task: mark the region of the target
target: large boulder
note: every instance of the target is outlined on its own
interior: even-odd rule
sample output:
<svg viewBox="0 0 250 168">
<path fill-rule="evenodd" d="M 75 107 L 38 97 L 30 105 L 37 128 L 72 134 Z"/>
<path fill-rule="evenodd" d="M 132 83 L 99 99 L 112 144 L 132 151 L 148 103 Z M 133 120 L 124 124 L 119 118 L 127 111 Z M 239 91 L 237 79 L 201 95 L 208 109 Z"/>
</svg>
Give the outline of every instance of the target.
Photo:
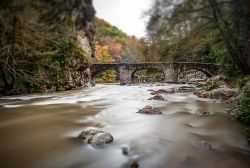
<svg viewBox="0 0 250 168">
<path fill-rule="evenodd" d="M 91 129 L 89 130 L 84 131 L 80 134 L 80 138 L 84 140 L 84 142 L 85 142 L 92 145 L 94 147 L 98 147 L 112 142 L 113 140 L 113 136 L 109 133 L 103 131 Z"/>
<path fill-rule="evenodd" d="M 226 88 L 227 87 L 223 88 L 219 88 L 209 91 L 203 91 L 205 90 L 196 92 L 194 94 L 198 96 L 198 97 L 207 98 L 219 99 L 226 100 L 233 97 L 237 96 L 239 93 L 240 92 L 236 89 Z"/>
<path fill-rule="evenodd" d="M 145 114 L 162 114 L 162 111 L 161 113 L 160 109 L 149 106 L 145 106 L 145 107 L 139 110 L 138 113 Z"/>
</svg>

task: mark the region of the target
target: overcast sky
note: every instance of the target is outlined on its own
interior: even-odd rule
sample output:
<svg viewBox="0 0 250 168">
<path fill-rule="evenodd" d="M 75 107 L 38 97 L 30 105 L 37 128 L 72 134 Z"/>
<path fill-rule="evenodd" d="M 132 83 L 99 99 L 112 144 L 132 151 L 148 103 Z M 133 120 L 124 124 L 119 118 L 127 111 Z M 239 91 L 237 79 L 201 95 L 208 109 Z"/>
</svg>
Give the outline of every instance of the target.
<svg viewBox="0 0 250 168">
<path fill-rule="evenodd" d="M 146 22 L 147 18 L 143 17 L 143 13 L 148 9 L 150 8 L 152 0 L 94 0 L 94 5 L 97 13 L 95 14 L 99 17 L 107 21 L 113 25 L 117 27 L 129 35 L 134 35 L 138 37 L 143 37 L 145 34 Z"/>
</svg>

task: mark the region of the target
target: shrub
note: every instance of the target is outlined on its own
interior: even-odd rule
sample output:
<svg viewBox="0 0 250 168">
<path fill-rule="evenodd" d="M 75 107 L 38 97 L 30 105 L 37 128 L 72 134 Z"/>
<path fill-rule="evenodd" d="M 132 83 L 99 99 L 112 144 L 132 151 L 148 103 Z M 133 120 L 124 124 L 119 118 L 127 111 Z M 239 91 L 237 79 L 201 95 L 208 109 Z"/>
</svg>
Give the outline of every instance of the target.
<svg viewBox="0 0 250 168">
<path fill-rule="evenodd" d="M 250 125 L 250 82 L 248 82 L 243 89 L 242 93 L 239 98 L 239 101 L 234 110 L 234 111 L 236 115 L 236 116 L 239 120 L 240 121 L 246 124 Z"/>
<path fill-rule="evenodd" d="M 109 83 L 116 82 L 116 80 L 117 74 L 115 70 L 108 70 L 103 72 L 97 76 L 96 81 L 102 83 L 100 82 L 105 82 Z"/>
</svg>

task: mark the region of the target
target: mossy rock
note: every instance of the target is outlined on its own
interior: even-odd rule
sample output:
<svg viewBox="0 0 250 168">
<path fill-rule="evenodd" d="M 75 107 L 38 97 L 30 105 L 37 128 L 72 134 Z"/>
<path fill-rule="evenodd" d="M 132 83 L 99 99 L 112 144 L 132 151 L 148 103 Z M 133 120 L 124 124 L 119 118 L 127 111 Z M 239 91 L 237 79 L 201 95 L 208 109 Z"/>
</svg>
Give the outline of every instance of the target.
<svg viewBox="0 0 250 168">
<path fill-rule="evenodd" d="M 203 86 L 203 87 L 206 91 L 210 91 L 214 89 L 216 89 L 220 86 L 219 85 L 216 81 L 209 79 L 208 80 Z"/>
</svg>

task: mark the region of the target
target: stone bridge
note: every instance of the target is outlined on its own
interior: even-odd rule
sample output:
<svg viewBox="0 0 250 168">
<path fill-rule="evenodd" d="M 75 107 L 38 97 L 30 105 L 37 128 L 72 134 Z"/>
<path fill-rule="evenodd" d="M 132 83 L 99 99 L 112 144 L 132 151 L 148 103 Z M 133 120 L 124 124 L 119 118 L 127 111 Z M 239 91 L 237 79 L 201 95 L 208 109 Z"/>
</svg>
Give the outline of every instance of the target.
<svg viewBox="0 0 250 168">
<path fill-rule="evenodd" d="M 130 83 L 132 83 L 135 76 L 136 71 L 140 70 L 149 69 L 154 69 L 160 71 L 164 74 L 165 82 L 178 82 L 178 78 L 180 78 L 182 74 L 186 72 L 186 71 L 195 70 L 203 72 L 207 77 L 210 77 L 218 74 L 219 72 L 220 65 L 219 64 L 211 63 L 189 62 L 172 62 L 174 63 L 166 62 L 147 62 L 143 63 L 94 63 L 91 67 L 91 81 L 94 86 L 95 82 L 96 75 L 107 70 L 115 70 L 119 75 L 120 84 L 122 85 Z"/>
</svg>

